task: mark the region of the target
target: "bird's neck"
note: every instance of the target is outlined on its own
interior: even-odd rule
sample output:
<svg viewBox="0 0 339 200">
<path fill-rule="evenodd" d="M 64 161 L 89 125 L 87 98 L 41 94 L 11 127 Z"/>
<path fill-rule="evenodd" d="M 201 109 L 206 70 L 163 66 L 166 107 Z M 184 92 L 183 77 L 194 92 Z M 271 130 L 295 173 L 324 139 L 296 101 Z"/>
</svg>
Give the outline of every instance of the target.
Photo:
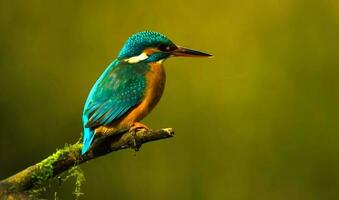
<svg viewBox="0 0 339 200">
<path fill-rule="evenodd" d="M 147 64 L 150 66 L 149 72 L 149 76 L 151 76 L 151 78 L 156 79 L 165 79 L 166 75 L 165 77 L 165 72 L 164 68 L 163 63 L 165 59 L 160 60 L 155 62 L 151 62 Z"/>
</svg>

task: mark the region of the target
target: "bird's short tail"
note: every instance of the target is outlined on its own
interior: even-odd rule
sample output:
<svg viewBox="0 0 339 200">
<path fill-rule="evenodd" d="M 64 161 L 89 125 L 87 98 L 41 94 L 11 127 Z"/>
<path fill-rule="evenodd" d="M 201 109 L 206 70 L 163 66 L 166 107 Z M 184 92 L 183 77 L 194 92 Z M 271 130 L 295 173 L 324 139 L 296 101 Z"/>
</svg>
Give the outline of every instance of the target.
<svg viewBox="0 0 339 200">
<path fill-rule="evenodd" d="M 94 131 L 89 128 L 84 128 L 83 141 L 83 145 L 81 153 L 83 155 L 88 151 L 94 138 Z"/>
</svg>

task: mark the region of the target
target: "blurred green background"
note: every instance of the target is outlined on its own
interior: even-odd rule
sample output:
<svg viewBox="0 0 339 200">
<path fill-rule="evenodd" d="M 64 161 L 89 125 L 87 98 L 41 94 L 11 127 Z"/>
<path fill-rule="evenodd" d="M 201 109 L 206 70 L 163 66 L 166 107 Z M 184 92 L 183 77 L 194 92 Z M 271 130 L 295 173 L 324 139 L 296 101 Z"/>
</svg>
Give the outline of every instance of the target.
<svg viewBox="0 0 339 200">
<path fill-rule="evenodd" d="M 82 166 L 87 179 L 82 188 L 85 195 L 80 199 L 117 199 L 121 200 L 140 199 L 195 199 L 264 200 L 339 199 L 339 0 L 298 0 L 192 1 L 155 1 L 85 1 L 1 0 L 0 7 L 0 127 L 0 178 L 4 178 L 40 160 L 65 144 L 75 142 L 80 136 L 82 107 L 92 85 L 104 69 L 116 56 L 126 39 L 133 33 L 144 30 L 152 30 L 161 32 L 180 45 L 204 51 L 215 56 L 211 59 L 170 59 L 165 63 L 167 72 L 167 85 L 162 99 L 154 111 L 143 121 L 152 128 L 173 127 L 176 131 L 176 138 L 147 144 L 136 154 L 131 150 L 122 151 L 105 156 Z M 57 191 L 60 199 L 71 199 L 74 189 L 73 180 L 64 185 L 53 187 L 51 191 Z M 45 194 L 45 198 L 53 198 L 53 192 Z"/>
</svg>

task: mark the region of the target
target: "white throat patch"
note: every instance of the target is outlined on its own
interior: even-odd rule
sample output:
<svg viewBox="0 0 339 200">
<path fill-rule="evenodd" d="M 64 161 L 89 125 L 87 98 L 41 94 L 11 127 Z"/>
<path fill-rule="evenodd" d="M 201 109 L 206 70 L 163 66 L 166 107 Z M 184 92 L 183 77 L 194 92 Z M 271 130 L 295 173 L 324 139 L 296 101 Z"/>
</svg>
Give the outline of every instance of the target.
<svg viewBox="0 0 339 200">
<path fill-rule="evenodd" d="M 132 57 L 125 59 L 123 60 L 129 63 L 137 63 L 144 60 L 148 58 L 148 55 L 144 52 L 140 54 L 140 55 Z"/>
</svg>

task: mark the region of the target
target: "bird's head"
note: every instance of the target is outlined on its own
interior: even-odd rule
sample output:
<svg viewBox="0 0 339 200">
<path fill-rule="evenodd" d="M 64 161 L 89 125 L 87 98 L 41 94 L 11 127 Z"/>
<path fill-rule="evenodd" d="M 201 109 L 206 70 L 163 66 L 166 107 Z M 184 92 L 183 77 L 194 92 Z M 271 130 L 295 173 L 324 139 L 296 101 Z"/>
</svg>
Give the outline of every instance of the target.
<svg viewBox="0 0 339 200">
<path fill-rule="evenodd" d="M 190 49 L 181 47 L 176 45 L 170 40 L 162 34 L 155 32 L 148 31 L 144 31 L 135 34 L 130 37 L 126 42 L 120 52 L 118 56 L 118 60 L 123 60 L 130 63 L 147 62 L 155 62 L 162 61 L 166 59 L 171 56 L 194 57 L 207 57 L 212 56 L 205 53 Z"/>
</svg>

